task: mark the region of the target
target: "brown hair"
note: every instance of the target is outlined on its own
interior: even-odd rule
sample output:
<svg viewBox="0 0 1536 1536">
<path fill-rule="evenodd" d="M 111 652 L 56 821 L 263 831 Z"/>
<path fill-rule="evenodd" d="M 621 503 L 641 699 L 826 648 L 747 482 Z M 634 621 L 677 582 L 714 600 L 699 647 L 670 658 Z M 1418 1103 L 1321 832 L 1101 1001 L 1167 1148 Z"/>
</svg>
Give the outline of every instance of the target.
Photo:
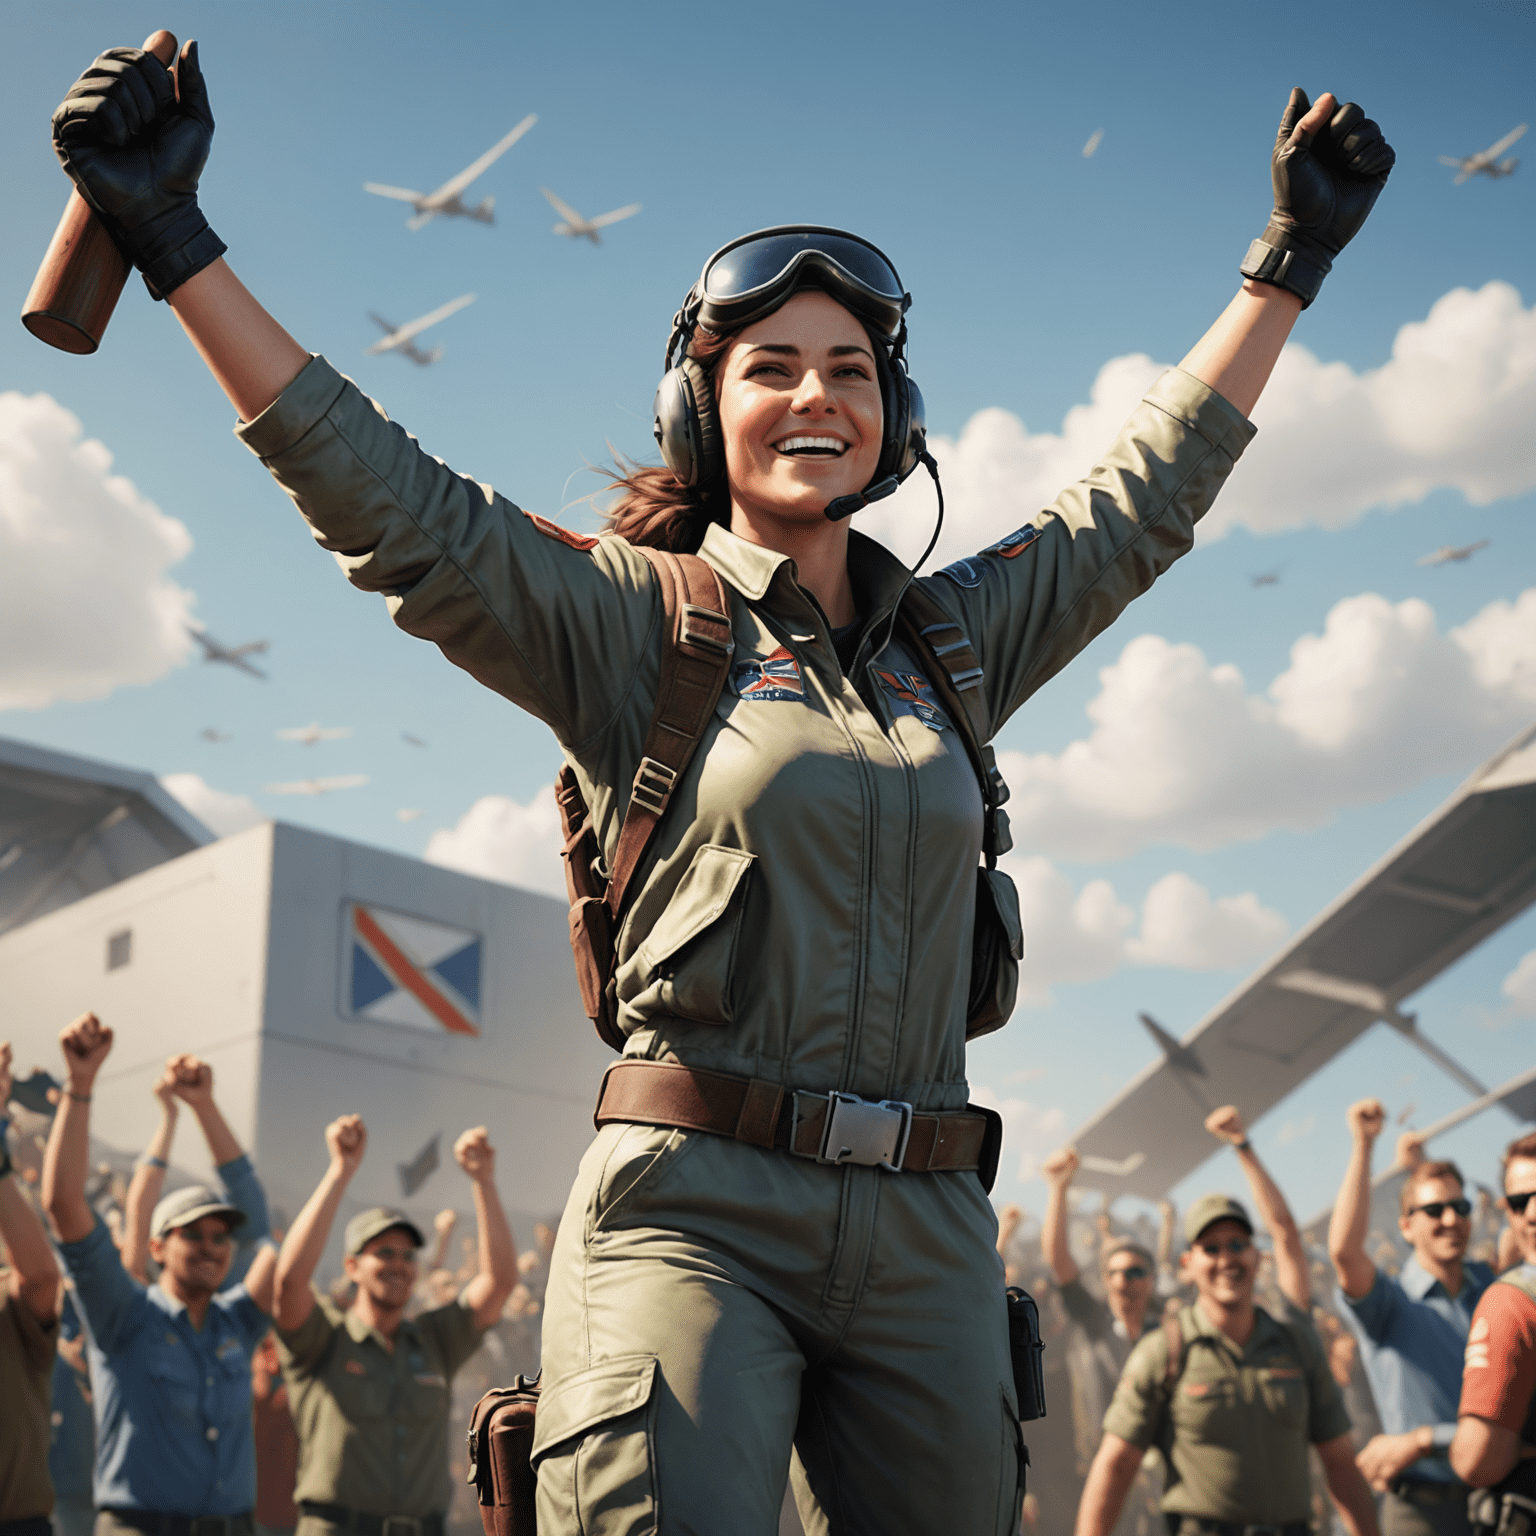
<svg viewBox="0 0 1536 1536">
<path fill-rule="evenodd" d="M 1438 1179 L 1453 1179 L 1464 1191 L 1465 1181 L 1457 1165 L 1451 1160 L 1423 1162 L 1414 1167 L 1405 1178 L 1400 1193 L 1400 1212 L 1405 1218 L 1417 1202 L 1415 1196 L 1420 1186 L 1427 1181 Z"/>
<path fill-rule="evenodd" d="M 627 463 L 620 457 L 615 470 L 603 470 L 620 494 L 606 507 L 607 531 L 620 535 L 631 544 L 689 553 L 697 552 L 709 522 L 728 520 L 729 505 L 722 476 L 693 487 L 681 485 L 668 467 Z M 714 369 L 735 333 L 719 333 L 699 327 L 688 345 L 688 355 L 702 366 L 712 386 Z"/>
<path fill-rule="evenodd" d="M 1511 1161 L 1521 1159 L 1536 1161 L 1536 1133 L 1531 1133 L 1514 1140 L 1506 1149 L 1502 1158 L 1502 1166 L 1506 1171 Z"/>
</svg>

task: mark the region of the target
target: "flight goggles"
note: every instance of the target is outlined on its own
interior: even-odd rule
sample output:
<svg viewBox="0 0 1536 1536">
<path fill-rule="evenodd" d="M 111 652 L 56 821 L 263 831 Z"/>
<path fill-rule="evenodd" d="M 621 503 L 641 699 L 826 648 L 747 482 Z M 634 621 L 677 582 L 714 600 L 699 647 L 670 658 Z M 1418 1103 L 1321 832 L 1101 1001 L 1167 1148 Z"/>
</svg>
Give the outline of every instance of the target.
<svg viewBox="0 0 1536 1536">
<path fill-rule="evenodd" d="M 898 350 L 904 334 L 904 315 L 912 302 L 892 264 L 873 244 L 847 232 L 820 226 L 778 226 L 738 238 L 712 254 L 675 320 L 667 361 L 669 368 L 678 342 L 689 337 L 697 324 L 721 332 L 737 330 L 776 311 L 795 292 L 805 288 L 820 288 L 857 316 L 879 336 Z"/>
</svg>

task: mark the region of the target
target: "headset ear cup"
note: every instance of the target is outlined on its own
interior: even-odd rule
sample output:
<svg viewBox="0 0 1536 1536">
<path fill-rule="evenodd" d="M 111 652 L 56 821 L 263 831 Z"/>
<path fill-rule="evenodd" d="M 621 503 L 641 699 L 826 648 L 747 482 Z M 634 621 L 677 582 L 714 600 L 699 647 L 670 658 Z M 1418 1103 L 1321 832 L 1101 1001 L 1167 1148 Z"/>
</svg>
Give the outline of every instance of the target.
<svg viewBox="0 0 1536 1536">
<path fill-rule="evenodd" d="M 681 368 L 672 368 L 664 375 L 657 388 L 653 403 L 653 432 L 664 462 L 681 486 L 695 485 L 699 459 L 697 426 L 694 420 L 689 381 Z"/>
<path fill-rule="evenodd" d="M 692 358 L 685 355 L 679 366 L 687 378 L 696 457 L 695 461 L 696 475 L 690 484 L 707 485 L 724 470 L 723 445 L 712 382 L 708 371 Z"/>
<path fill-rule="evenodd" d="M 926 451 L 926 415 L 925 404 L 920 390 L 913 380 L 903 372 L 901 376 L 906 408 L 906 417 L 902 460 L 899 473 L 903 479 L 915 470 Z"/>
</svg>

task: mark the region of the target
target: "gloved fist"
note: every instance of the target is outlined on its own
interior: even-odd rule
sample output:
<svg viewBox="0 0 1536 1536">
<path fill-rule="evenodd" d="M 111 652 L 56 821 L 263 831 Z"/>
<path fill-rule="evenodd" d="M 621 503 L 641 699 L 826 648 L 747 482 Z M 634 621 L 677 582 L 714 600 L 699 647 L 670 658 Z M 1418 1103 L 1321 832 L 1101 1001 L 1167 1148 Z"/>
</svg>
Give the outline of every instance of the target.
<svg viewBox="0 0 1536 1536">
<path fill-rule="evenodd" d="M 1337 253 L 1358 233 L 1388 177 L 1396 156 L 1377 125 L 1353 102 L 1338 107 L 1330 93 L 1319 98 L 1318 109 L 1334 108 L 1325 118 L 1314 109 L 1303 89 L 1295 88 L 1282 117 L 1272 157 L 1272 177 L 1275 205 L 1264 233 L 1251 247 L 1241 269 L 1243 276 L 1281 286 L 1301 298 L 1304 309 L 1312 302 Z"/>
<path fill-rule="evenodd" d="M 152 296 L 160 300 L 228 249 L 210 228 L 197 202 L 198 180 L 210 150 L 214 126 L 195 41 L 182 50 L 176 77 L 151 53 L 131 48 L 114 48 L 100 55 L 69 91 L 52 119 L 53 143 L 59 159 L 85 201 L 103 221 L 126 256 L 142 272 Z"/>
</svg>

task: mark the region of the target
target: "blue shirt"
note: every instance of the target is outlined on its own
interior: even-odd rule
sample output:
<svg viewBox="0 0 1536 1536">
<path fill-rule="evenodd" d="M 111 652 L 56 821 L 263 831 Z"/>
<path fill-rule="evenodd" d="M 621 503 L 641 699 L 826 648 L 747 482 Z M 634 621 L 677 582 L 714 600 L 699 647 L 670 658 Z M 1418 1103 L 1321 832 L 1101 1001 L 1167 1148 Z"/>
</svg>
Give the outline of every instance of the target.
<svg viewBox="0 0 1536 1536">
<path fill-rule="evenodd" d="M 270 1236 L 270 1219 L 264 1190 L 247 1153 L 216 1168 L 226 1201 L 244 1213 L 246 1220 L 234 1233 L 237 1245 L 227 1278 L 229 1284 L 243 1280 L 254 1258 L 261 1240 Z"/>
<path fill-rule="evenodd" d="M 94 1434 L 91 1409 L 81 1389 L 83 1385 L 60 1350 L 55 1357 L 52 1378 L 51 1424 L 49 1451 L 49 1472 L 57 1498 L 90 1503 L 93 1495 Z M 60 1340 L 74 1340 L 81 1331 L 70 1293 L 66 1289 L 60 1312 Z"/>
<path fill-rule="evenodd" d="M 132 1508 L 185 1516 L 232 1515 L 251 1511 L 256 1497 L 256 1470 L 252 1422 L 251 1354 L 271 1324 L 240 1284 L 213 1297 L 200 1330 L 193 1327 L 184 1306 L 158 1286 L 144 1287 L 127 1274 L 106 1227 L 99 1221 L 85 1238 L 59 1246 L 75 1290 L 75 1304 L 88 1339 L 97 1437 L 94 1492 L 97 1507 Z"/>
<path fill-rule="evenodd" d="M 1410 1478 L 1441 1482 L 1457 1481 L 1446 1457 L 1456 1425 L 1466 1341 L 1476 1304 L 1495 1277 L 1488 1265 L 1464 1261 L 1462 1290 L 1454 1298 L 1411 1256 L 1396 1279 L 1378 1269 L 1371 1290 L 1361 1299 L 1352 1299 L 1341 1290 L 1342 1314 L 1360 1342 L 1363 1362 L 1385 1433 L 1402 1434 L 1425 1424 L 1433 1425 L 1435 1453 L 1411 1463 L 1404 1473 Z"/>
</svg>

